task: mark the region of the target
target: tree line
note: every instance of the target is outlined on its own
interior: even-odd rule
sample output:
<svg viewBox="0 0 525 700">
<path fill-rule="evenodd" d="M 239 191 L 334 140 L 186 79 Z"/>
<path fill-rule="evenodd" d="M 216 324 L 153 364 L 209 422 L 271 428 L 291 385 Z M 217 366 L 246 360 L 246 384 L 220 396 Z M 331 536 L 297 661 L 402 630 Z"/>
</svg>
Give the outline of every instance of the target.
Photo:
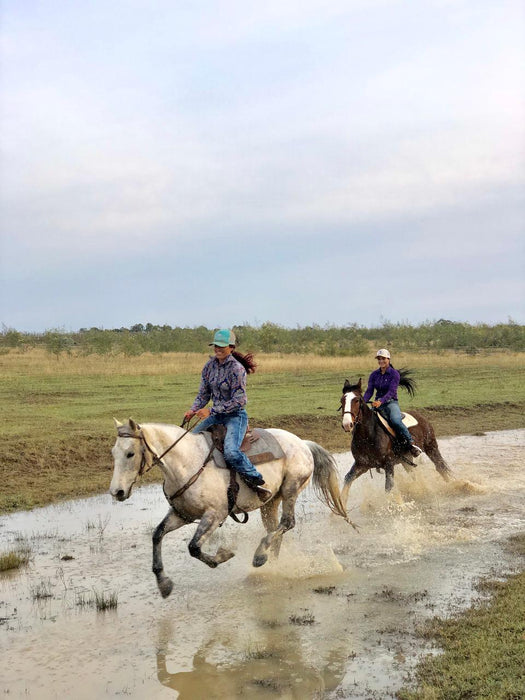
<svg viewBox="0 0 525 700">
<path fill-rule="evenodd" d="M 240 349 L 244 351 L 271 353 L 311 353 L 327 356 L 360 356 L 369 354 L 377 346 L 384 346 L 397 353 L 405 351 L 434 352 L 449 350 L 474 354 L 482 350 L 507 350 L 521 352 L 525 351 L 525 327 L 509 319 L 508 323 L 490 324 L 472 324 L 441 319 L 416 325 L 385 321 L 378 327 L 365 327 L 354 323 L 343 326 L 318 325 L 290 328 L 270 322 L 255 326 L 245 324 L 234 327 Z M 82 328 L 73 333 L 54 328 L 41 333 L 25 333 L 4 326 L 0 334 L 0 348 L 4 353 L 14 348 L 21 350 L 42 347 L 57 357 L 64 353 L 139 355 L 145 353 L 184 352 L 202 352 L 206 347 L 214 330 L 204 326 L 182 327 L 138 323 L 128 328 L 101 329 L 96 327 Z"/>
</svg>

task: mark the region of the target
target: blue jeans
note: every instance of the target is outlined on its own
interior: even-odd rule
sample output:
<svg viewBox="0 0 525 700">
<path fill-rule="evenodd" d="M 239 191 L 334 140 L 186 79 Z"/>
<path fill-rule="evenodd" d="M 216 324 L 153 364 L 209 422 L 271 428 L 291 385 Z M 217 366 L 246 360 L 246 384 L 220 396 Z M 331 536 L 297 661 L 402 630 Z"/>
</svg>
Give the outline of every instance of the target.
<svg viewBox="0 0 525 700">
<path fill-rule="evenodd" d="M 238 472 L 241 476 L 245 476 L 253 478 L 263 478 L 247 457 L 245 453 L 239 450 L 245 435 L 248 424 L 248 417 L 245 409 L 239 409 L 233 412 L 225 414 L 212 414 L 196 426 L 192 432 L 197 434 L 207 430 L 214 425 L 224 425 L 227 431 L 224 442 L 224 457 L 227 464 Z"/>
<path fill-rule="evenodd" d="M 403 424 L 401 412 L 398 401 L 392 399 L 384 404 L 381 405 L 378 410 L 381 414 L 392 426 L 400 438 L 411 443 L 413 442 L 413 438 L 405 425 Z"/>
</svg>

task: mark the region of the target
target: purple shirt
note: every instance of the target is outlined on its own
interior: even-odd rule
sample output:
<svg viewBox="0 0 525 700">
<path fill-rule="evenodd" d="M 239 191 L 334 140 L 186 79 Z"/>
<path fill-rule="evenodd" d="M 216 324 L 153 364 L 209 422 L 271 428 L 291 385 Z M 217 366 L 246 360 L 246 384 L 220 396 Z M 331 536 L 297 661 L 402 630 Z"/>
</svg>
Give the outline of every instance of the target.
<svg viewBox="0 0 525 700">
<path fill-rule="evenodd" d="M 383 375 L 380 369 L 375 370 L 369 377 L 368 386 L 363 398 L 365 402 L 369 400 L 376 389 L 376 400 L 378 400 L 383 404 L 392 399 L 398 401 L 397 390 L 400 380 L 400 373 L 390 365 Z"/>
<path fill-rule="evenodd" d="M 192 411 L 196 411 L 206 406 L 211 398 L 212 402 L 211 413 L 230 413 L 245 406 L 247 402 L 246 389 L 246 369 L 230 354 L 221 365 L 216 357 L 212 357 L 205 365 L 202 371 L 201 384 L 196 398 L 191 408 Z"/>
</svg>

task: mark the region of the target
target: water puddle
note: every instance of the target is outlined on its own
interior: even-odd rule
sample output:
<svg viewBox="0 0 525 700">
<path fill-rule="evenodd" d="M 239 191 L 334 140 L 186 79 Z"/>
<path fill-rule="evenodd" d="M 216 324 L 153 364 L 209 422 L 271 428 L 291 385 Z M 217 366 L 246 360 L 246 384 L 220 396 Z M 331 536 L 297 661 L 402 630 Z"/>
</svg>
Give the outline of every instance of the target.
<svg viewBox="0 0 525 700">
<path fill-rule="evenodd" d="M 349 500 L 350 516 L 360 526 L 360 535 L 334 515 L 309 491 L 299 498 L 296 529 L 285 536 L 279 561 L 255 570 L 250 561 L 263 532 L 259 514 L 252 514 L 247 526 L 226 522 L 210 545 L 233 548 L 237 556 L 213 571 L 189 556 L 187 549 L 195 524 L 166 536 L 163 546 L 165 568 L 175 584 L 171 598 L 161 599 L 151 572 L 151 532 L 168 509 L 160 485 L 141 488 L 125 503 L 112 503 L 109 494 L 0 518 L 0 552 L 24 547 L 30 551 L 29 565 L 0 575 L 0 648 L 3 662 L 1 686 L 6 697 L 48 699 L 70 697 L 88 699 L 109 697 L 190 699 L 219 698 L 389 698 L 425 649 L 414 633 L 414 626 L 434 614 L 444 615 L 465 608 L 478 594 L 473 586 L 479 577 L 513 572 L 520 563 L 501 544 L 512 534 L 523 530 L 525 475 L 522 465 L 525 429 L 441 440 L 441 449 L 457 480 L 445 484 L 425 457 L 413 476 L 398 468 L 394 492 L 385 495 L 383 474 L 365 475 L 352 486 Z M 342 477 L 352 464 L 350 454 L 337 455 Z"/>
</svg>

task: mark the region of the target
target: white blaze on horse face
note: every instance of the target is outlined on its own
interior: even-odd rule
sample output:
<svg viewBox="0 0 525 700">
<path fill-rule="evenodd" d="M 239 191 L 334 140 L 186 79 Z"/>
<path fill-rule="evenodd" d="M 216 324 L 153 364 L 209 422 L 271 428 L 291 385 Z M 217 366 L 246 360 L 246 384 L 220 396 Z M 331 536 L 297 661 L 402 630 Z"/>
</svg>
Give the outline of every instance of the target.
<svg viewBox="0 0 525 700">
<path fill-rule="evenodd" d="M 137 478 L 140 468 L 142 455 L 139 441 L 135 439 L 118 437 L 115 444 L 112 449 L 114 461 L 114 469 L 109 491 L 112 496 L 120 501 L 126 500 L 131 494 L 131 489 Z"/>
<path fill-rule="evenodd" d="M 353 428 L 353 419 L 351 413 L 351 405 L 353 399 L 357 398 L 353 392 L 349 392 L 344 395 L 343 400 L 343 412 L 342 425 L 343 429 L 347 432 L 351 432 Z"/>
</svg>

